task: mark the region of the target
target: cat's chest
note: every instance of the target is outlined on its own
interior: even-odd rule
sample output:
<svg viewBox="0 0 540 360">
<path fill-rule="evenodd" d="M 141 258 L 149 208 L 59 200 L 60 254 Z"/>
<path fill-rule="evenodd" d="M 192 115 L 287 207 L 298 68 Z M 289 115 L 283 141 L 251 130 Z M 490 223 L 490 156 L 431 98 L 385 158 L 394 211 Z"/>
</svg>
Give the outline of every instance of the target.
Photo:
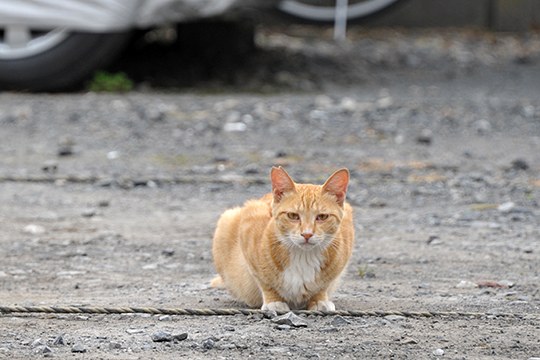
<svg viewBox="0 0 540 360">
<path fill-rule="evenodd" d="M 318 287 L 316 281 L 324 261 L 324 257 L 322 253 L 301 251 L 302 252 L 292 252 L 290 255 L 290 260 L 289 264 L 283 273 L 281 295 L 288 300 L 298 303 L 305 301 L 307 296 L 313 292 L 317 291 Z"/>
</svg>

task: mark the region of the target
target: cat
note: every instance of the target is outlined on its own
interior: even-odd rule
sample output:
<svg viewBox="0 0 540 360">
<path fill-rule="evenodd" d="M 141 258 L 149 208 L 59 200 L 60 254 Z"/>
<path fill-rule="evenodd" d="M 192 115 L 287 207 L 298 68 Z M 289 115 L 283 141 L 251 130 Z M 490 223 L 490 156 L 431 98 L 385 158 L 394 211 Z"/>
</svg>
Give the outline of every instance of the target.
<svg viewBox="0 0 540 360">
<path fill-rule="evenodd" d="M 247 201 L 244 206 L 226 210 L 218 221 L 213 241 L 213 257 L 218 276 L 212 280 L 211 287 L 223 287 L 229 290 L 235 298 L 243 302 L 249 307 L 284 312 L 295 309 L 335 311 L 335 306 L 329 297 L 350 259 L 354 241 L 353 209 L 345 200 L 350 175 L 348 169 L 341 169 L 332 174 L 323 185 L 296 184 L 282 167 L 273 167 L 270 173 L 272 192 L 257 200 Z"/>
</svg>

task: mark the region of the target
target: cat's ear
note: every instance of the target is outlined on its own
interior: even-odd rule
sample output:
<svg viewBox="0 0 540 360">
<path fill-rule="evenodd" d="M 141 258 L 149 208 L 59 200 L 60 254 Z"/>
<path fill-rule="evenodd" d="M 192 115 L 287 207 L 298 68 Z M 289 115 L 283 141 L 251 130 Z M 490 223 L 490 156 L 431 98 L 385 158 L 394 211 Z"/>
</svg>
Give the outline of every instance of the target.
<svg viewBox="0 0 540 360">
<path fill-rule="evenodd" d="M 328 193 L 336 197 L 339 205 L 343 206 L 345 199 L 348 185 L 350 176 L 348 169 L 344 168 L 333 173 L 324 184 L 322 188 L 324 192 Z"/>
<path fill-rule="evenodd" d="M 284 169 L 280 166 L 281 167 L 272 167 L 271 171 L 271 175 L 272 191 L 274 198 L 274 202 L 279 202 L 282 198 L 285 193 L 290 192 L 295 192 L 295 183 Z"/>
</svg>

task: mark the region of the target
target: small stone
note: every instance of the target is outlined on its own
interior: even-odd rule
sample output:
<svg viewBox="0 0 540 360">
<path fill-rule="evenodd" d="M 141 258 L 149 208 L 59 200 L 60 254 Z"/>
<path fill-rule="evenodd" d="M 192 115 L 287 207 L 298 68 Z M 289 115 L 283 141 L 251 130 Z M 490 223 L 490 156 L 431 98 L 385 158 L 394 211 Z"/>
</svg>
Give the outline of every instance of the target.
<svg viewBox="0 0 540 360">
<path fill-rule="evenodd" d="M 64 335 L 59 335 L 54 339 L 53 344 L 54 345 L 58 346 L 59 345 L 65 345 Z"/>
<path fill-rule="evenodd" d="M 226 331 L 234 332 L 236 330 L 234 326 L 230 325 L 225 325 L 224 328 L 225 332 Z"/>
<path fill-rule="evenodd" d="M 418 344 L 418 341 L 416 339 L 410 338 L 404 338 L 401 342 L 401 344 L 407 345 L 410 344 Z"/>
<path fill-rule="evenodd" d="M 61 146 L 60 146 L 57 152 L 57 155 L 63 157 L 72 156 L 74 153 L 73 146 L 71 145 L 63 145 Z"/>
<path fill-rule="evenodd" d="M 37 235 L 44 234 L 46 230 L 45 229 L 43 226 L 34 224 L 30 224 L 26 226 L 25 226 L 23 230 L 24 233 L 33 235 Z"/>
<path fill-rule="evenodd" d="M 477 288 L 478 286 L 479 285 L 475 283 L 470 281 L 465 280 L 461 280 L 456 286 L 456 288 L 467 289 Z"/>
<path fill-rule="evenodd" d="M 400 321 L 405 320 L 405 317 L 400 315 L 389 315 L 385 316 L 385 319 L 389 321 Z"/>
<path fill-rule="evenodd" d="M 500 204 L 496 209 L 502 213 L 508 213 L 512 211 L 515 207 L 515 203 L 513 202 L 506 202 L 502 204 Z"/>
<path fill-rule="evenodd" d="M 44 341 L 40 338 L 39 338 L 35 340 L 34 340 L 31 345 L 32 348 L 35 348 L 39 346 L 43 346 L 44 345 Z"/>
<path fill-rule="evenodd" d="M 438 245 L 442 244 L 442 242 L 439 237 L 440 236 L 434 235 L 430 235 L 427 241 L 428 246 L 429 245 Z"/>
<path fill-rule="evenodd" d="M 120 343 L 111 341 L 109 344 L 109 349 L 112 350 L 118 350 L 122 348 L 122 345 Z"/>
<path fill-rule="evenodd" d="M 169 315 L 163 315 L 159 317 L 158 320 L 161 321 L 171 321 L 172 319 L 173 318 Z"/>
<path fill-rule="evenodd" d="M 390 96 L 384 96 L 377 100 L 376 105 L 378 109 L 383 110 L 390 108 L 393 104 L 393 98 Z"/>
<path fill-rule="evenodd" d="M 165 107 L 161 106 L 159 107 L 155 107 L 149 108 L 144 111 L 144 117 L 149 120 L 155 122 L 160 122 L 166 119 L 166 111 Z"/>
<path fill-rule="evenodd" d="M 76 344 L 75 343 L 71 349 L 71 352 L 74 353 L 86 353 L 87 350 L 86 349 L 83 344 L 77 343 Z"/>
<path fill-rule="evenodd" d="M 473 125 L 476 131 L 479 135 L 484 135 L 490 132 L 492 128 L 492 126 L 490 122 L 488 120 L 484 119 L 479 119 L 481 120 L 476 121 Z"/>
<path fill-rule="evenodd" d="M 58 170 L 58 164 L 57 162 L 53 160 L 48 160 L 50 161 L 46 161 L 42 166 L 41 169 L 43 172 L 53 174 L 57 172 Z"/>
<path fill-rule="evenodd" d="M 142 329 L 127 329 L 126 332 L 131 335 L 136 334 L 144 333 L 144 330 Z"/>
<path fill-rule="evenodd" d="M 81 212 L 81 216 L 88 218 L 94 217 L 97 213 L 96 209 L 92 208 L 87 208 L 89 209 L 85 209 Z"/>
<path fill-rule="evenodd" d="M 202 343 L 203 348 L 207 350 L 213 349 L 215 345 L 215 341 L 212 339 L 211 338 L 204 340 Z"/>
<path fill-rule="evenodd" d="M 349 325 L 351 322 L 343 317 L 341 316 L 335 316 L 331 322 L 330 324 L 333 326 L 337 326 L 336 327 Z"/>
<path fill-rule="evenodd" d="M 173 339 L 177 341 L 182 341 L 187 339 L 188 337 L 188 333 L 178 333 L 180 334 L 175 334 L 173 335 Z"/>
<path fill-rule="evenodd" d="M 109 151 L 106 156 L 108 160 L 114 160 L 119 158 L 120 156 L 120 152 L 118 151 Z"/>
<path fill-rule="evenodd" d="M 273 319 L 277 317 L 277 312 L 273 310 L 265 310 L 263 313 L 264 318 L 271 319 Z"/>
<path fill-rule="evenodd" d="M 330 333 L 334 332 L 338 332 L 339 331 L 336 327 L 332 326 L 328 326 L 330 327 L 325 327 L 320 329 L 321 332 Z"/>
<path fill-rule="evenodd" d="M 424 129 L 418 137 L 417 135 L 416 141 L 418 144 L 427 145 L 431 145 L 433 136 L 432 132 L 428 129 Z"/>
<path fill-rule="evenodd" d="M 224 126 L 223 130 L 226 132 L 244 132 L 247 130 L 247 126 L 245 123 L 241 122 L 233 122 L 229 123 L 226 123 Z"/>
<path fill-rule="evenodd" d="M 285 314 L 277 317 L 274 317 L 271 321 L 277 324 L 282 324 L 297 327 L 306 327 L 309 325 L 302 318 L 296 315 L 293 312 L 289 312 Z"/>
<path fill-rule="evenodd" d="M 158 330 L 158 331 L 152 334 L 151 337 L 154 342 L 169 342 L 173 340 L 173 337 L 171 333 L 166 331 Z"/>
<path fill-rule="evenodd" d="M 259 321 L 262 321 L 260 320 L 264 319 L 264 314 L 260 313 L 256 313 L 251 315 L 250 314 L 249 318 Z M 277 314 L 276 315 L 277 317 Z"/>
<path fill-rule="evenodd" d="M 163 249 L 161 252 L 162 255 L 167 257 L 171 257 L 174 256 L 175 252 L 175 250 L 173 249 Z"/>
<path fill-rule="evenodd" d="M 357 108 L 357 102 L 353 99 L 348 97 L 344 97 L 341 101 L 339 105 L 340 108 L 344 111 L 350 112 L 354 112 Z"/>
<path fill-rule="evenodd" d="M 511 163 L 511 168 L 514 170 L 528 170 L 530 166 L 529 165 L 524 159 L 518 159 L 520 158 L 513 160 Z"/>
<path fill-rule="evenodd" d="M 260 173 L 260 170 L 257 164 L 250 164 L 248 165 L 247 165 L 244 171 L 245 174 L 250 175 L 255 175 Z"/>
<path fill-rule="evenodd" d="M 437 356 L 441 356 L 444 355 L 445 351 L 444 353 L 444 350 L 443 350 L 439 348 L 440 349 L 437 349 L 433 351 L 433 355 Z"/>
<path fill-rule="evenodd" d="M 110 201 L 108 200 L 100 200 L 97 204 L 98 207 L 109 207 L 110 205 Z"/>
<path fill-rule="evenodd" d="M 48 357 L 52 356 L 52 354 L 53 350 L 48 346 L 44 345 L 46 346 L 40 346 L 35 349 L 35 353 L 38 354 L 42 354 L 46 357 Z"/>
<path fill-rule="evenodd" d="M 290 325 L 282 324 L 281 325 L 277 325 L 276 328 L 277 330 L 286 331 L 290 330 L 292 327 Z"/>
</svg>

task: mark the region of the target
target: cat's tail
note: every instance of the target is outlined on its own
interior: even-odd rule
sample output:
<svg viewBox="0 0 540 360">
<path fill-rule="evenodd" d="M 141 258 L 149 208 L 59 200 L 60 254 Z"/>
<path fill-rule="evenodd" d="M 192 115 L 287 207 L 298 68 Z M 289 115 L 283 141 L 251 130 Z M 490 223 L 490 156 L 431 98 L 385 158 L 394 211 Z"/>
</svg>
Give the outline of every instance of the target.
<svg viewBox="0 0 540 360">
<path fill-rule="evenodd" d="M 225 285 L 221 276 L 219 275 L 218 275 L 210 282 L 210 286 L 214 288 L 224 288 L 225 286 Z"/>
</svg>

